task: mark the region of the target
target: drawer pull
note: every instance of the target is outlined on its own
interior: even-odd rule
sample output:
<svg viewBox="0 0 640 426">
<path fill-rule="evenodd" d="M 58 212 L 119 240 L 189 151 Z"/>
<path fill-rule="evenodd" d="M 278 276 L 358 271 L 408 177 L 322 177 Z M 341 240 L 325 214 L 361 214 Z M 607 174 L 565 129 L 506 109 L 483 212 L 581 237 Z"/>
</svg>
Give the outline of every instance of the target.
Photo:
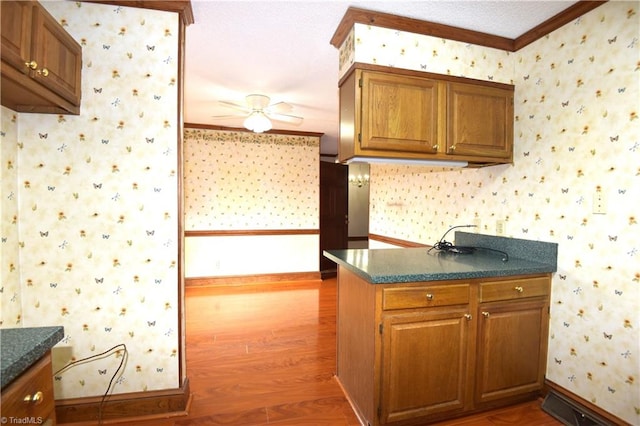
<svg viewBox="0 0 640 426">
<path fill-rule="evenodd" d="M 465 313 L 464 318 L 469 321 L 472 320 L 472 315 L 470 314 L 466 314 Z"/>
<path fill-rule="evenodd" d="M 25 66 L 33 70 L 36 70 L 38 66 L 37 62 L 32 60 L 33 61 L 27 62 L 25 62 Z"/>
<path fill-rule="evenodd" d="M 482 314 L 485 318 L 489 318 L 490 317 L 490 313 L 486 311 L 483 311 Z"/>
<path fill-rule="evenodd" d="M 515 290 L 520 293 L 523 293 L 524 290 L 523 287 L 519 286 L 515 286 L 517 287 L 514 287 L 514 291 Z"/>
<path fill-rule="evenodd" d="M 44 77 L 47 77 L 49 74 L 49 70 L 46 68 L 41 69 L 43 70 L 37 70 L 38 75 L 40 75 Z"/>
<path fill-rule="evenodd" d="M 428 301 L 432 301 L 434 297 L 433 294 L 429 293 L 426 294 L 426 298 Z"/>
<path fill-rule="evenodd" d="M 38 405 L 42 403 L 43 402 L 44 396 L 43 392 L 39 391 L 38 391 L 32 395 L 27 395 L 24 397 L 23 401 L 28 404 Z"/>
</svg>

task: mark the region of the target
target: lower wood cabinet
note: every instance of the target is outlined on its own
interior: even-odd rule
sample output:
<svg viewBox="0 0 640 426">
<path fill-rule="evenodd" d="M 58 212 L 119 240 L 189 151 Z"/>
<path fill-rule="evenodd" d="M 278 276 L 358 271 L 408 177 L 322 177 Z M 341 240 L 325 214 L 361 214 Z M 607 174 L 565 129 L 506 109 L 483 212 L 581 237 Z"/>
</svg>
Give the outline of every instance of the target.
<svg viewBox="0 0 640 426">
<path fill-rule="evenodd" d="M 6 387 L 2 389 L 1 402 L 3 423 L 10 424 L 38 424 L 48 426 L 55 426 L 56 423 L 52 373 L 51 352 L 49 351 L 45 355 L 25 372 Z"/>
<path fill-rule="evenodd" d="M 381 408 L 381 423 L 389 423 L 441 413 L 463 412 L 466 399 L 465 395 L 469 382 L 467 375 L 467 364 L 469 341 L 469 316 L 466 309 L 459 308 L 443 311 L 385 315 L 383 321 Z"/>
<path fill-rule="evenodd" d="M 337 377 L 362 423 L 366 425 L 421 425 L 538 397 L 543 385 L 546 362 L 549 310 L 550 274 L 509 278 L 391 284 L 371 284 L 340 265 L 338 274 Z"/>
</svg>

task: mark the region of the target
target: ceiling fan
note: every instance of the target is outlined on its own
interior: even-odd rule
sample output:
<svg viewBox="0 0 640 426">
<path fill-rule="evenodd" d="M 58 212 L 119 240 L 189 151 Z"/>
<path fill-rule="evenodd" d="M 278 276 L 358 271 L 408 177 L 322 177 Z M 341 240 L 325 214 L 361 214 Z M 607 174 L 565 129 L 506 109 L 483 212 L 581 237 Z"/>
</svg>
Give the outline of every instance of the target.
<svg viewBox="0 0 640 426">
<path fill-rule="evenodd" d="M 270 104 L 270 97 L 259 94 L 251 94 L 246 96 L 246 106 L 234 102 L 226 101 L 219 101 L 220 104 L 243 112 L 243 114 L 214 116 L 212 118 L 219 118 L 246 117 L 243 123 L 245 128 L 256 133 L 261 133 L 270 130 L 272 126 L 271 120 L 287 122 L 296 125 L 302 124 L 303 118 L 298 116 L 287 114 L 293 109 L 291 105 L 284 102 Z"/>
</svg>

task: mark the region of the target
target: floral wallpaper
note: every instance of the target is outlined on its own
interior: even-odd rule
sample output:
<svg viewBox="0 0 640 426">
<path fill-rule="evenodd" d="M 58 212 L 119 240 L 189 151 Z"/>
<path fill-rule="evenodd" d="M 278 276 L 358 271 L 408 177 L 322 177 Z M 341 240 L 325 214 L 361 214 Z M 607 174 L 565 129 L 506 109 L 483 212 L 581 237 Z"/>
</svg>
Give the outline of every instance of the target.
<svg viewBox="0 0 640 426">
<path fill-rule="evenodd" d="M 637 2 L 609 2 L 515 53 L 502 55 L 481 47 L 461 46 L 453 50 L 417 49 L 425 43 L 435 43 L 422 36 L 366 27 L 366 34 L 356 27 L 353 53 L 358 61 L 433 71 L 515 83 L 515 135 L 514 164 L 477 169 L 438 170 L 407 166 L 371 165 L 370 233 L 431 244 L 452 225 L 480 223 L 482 233 L 496 234 L 496 220 L 505 220 L 507 236 L 559 243 L 558 271 L 553 277 L 551 317 L 547 377 L 552 381 L 631 424 L 640 424 L 640 206 L 640 47 L 640 10 Z M 604 196 L 606 214 L 593 214 L 595 194 Z M 369 46 L 385 46 L 379 53 Z M 440 41 L 442 47 L 452 42 Z"/>
<path fill-rule="evenodd" d="M 246 230 L 269 229 L 317 229 L 319 225 L 319 148 L 320 138 L 316 136 L 280 135 L 271 133 L 259 134 L 241 131 L 226 131 L 207 129 L 187 129 L 185 133 L 184 162 L 185 226 L 187 230 Z"/>
<path fill-rule="evenodd" d="M 171 13 L 81 2 L 42 2 L 45 7 L 83 47 L 81 114 L 77 116 L 17 113 L 2 108 L 2 327 L 64 325 L 65 337 L 53 350 L 54 371 L 72 361 L 95 355 L 121 344 L 127 345 L 98 360 L 81 364 L 55 375 L 55 399 L 103 395 L 122 358 L 126 359 L 124 370 L 115 377 L 112 393 L 179 388 L 178 283 L 178 112 L 178 15 Z"/>
<path fill-rule="evenodd" d="M 365 63 L 448 75 L 463 76 L 511 84 L 514 74 L 514 63 L 510 52 L 439 38 L 356 23 L 339 50 L 340 77 L 344 74 L 354 62 Z"/>
<path fill-rule="evenodd" d="M 18 200 L 18 173 L 17 114 L 2 106 L 0 110 L 0 209 L 1 222 L 0 227 L 0 327 L 19 327 L 22 322 L 22 303 L 19 272 L 19 259 Z"/>
</svg>

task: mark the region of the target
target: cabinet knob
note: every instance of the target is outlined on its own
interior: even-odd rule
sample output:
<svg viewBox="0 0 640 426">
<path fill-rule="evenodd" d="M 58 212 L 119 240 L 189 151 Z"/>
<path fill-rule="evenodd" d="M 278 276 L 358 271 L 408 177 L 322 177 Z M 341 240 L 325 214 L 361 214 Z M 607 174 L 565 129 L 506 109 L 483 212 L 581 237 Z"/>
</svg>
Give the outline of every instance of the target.
<svg viewBox="0 0 640 426">
<path fill-rule="evenodd" d="M 47 77 L 49 74 L 49 70 L 46 68 L 41 69 L 43 70 L 37 70 L 37 72 L 38 74 L 44 76 L 42 77 Z"/>
<path fill-rule="evenodd" d="M 449 149 L 450 152 L 454 152 L 456 149 L 456 145 L 452 145 Z"/>
<path fill-rule="evenodd" d="M 42 403 L 43 402 L 44 396 L 43 392 L 39 391 L 38 391 L 32 395 L 27 395 L 24 397 L 23 401 L 28 404 L 38 405 Z"/>
<path fill-rule="evenodd" d="M 464 318 L 469 321 L 473 319 L 471 318 L 473 318 L 471 314 L 466 314 L 465 313 Z"/>
<path fill-rule="evenodd" d="M 436 144 L 435 144 L 432 146 L 432 150 L 435 151 L 439 150 L 438 149 L 438 145 Z"/>
<path fill-rule="evenodd" d="M 428 301 L 432 301 L 434 297 L 433 294 L 429 293 L 426 294 L 426 298 Z"/>
<path fill-rule="evenodd" d="M 37 69 L 38 65 L 36 61 L 31 61 L 29 62 L 25 62 L 25 66 L 33 70 Z"/>
<path fill-rule="evenodd" d="M 524 291 L 523 287 L 519 286 L 515 286 L 517 287 L 514 287 L 514 290 L 520 293 L 522 293 Z"/>
<path fill-rule="evenodd" d="M 482 313 L 483 317 L 488 318 L 490 317 L 490 313 L 486 311 L 483 311 Z"/>
</svg>

